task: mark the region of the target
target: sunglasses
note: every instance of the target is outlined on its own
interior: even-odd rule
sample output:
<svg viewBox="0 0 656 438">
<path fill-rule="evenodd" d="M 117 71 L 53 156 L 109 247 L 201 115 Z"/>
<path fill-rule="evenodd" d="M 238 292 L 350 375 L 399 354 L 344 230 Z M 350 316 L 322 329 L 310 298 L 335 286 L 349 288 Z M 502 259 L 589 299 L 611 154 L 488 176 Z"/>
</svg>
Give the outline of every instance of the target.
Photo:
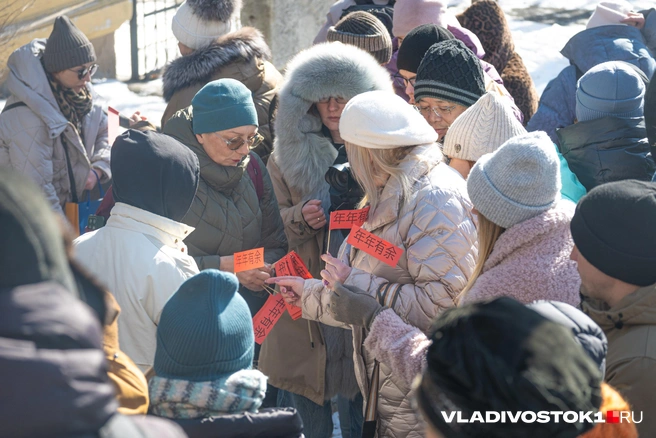
<svg viewBox="0 0 656 438">
<path fill-rule="evenodd" d="M 91 77 L 95 74 L 98 68 L 98 64 L 92 64 L 91 66 L 76 70 L 72 69 L 69 69 L 74 72 L 78 74 L 78 79 L 81 80 L 87 76 L 88 75 Z"/>
<path fill-rule="evenodd" d="M 251 137 L 245 139 L 238 137 L 230 140 L 226 140 L 218 134 L 214 133 L 217 137 L 222 139 L 230 150 L 236 151 L 242 148 L 246 143 L 251 150 L 260 144 L 264 139 L 264 138 L 261 134 L 257 133 Z"/>
</svg>

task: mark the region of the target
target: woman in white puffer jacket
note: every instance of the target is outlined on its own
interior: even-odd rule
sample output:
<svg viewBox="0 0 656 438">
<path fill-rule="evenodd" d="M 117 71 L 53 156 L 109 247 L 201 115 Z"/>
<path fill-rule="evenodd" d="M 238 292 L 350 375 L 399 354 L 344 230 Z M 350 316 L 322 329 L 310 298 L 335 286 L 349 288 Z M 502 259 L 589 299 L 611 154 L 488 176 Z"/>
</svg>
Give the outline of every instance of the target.
<svg viewBox="0 0 656 438">
<path fill-rule="evenodd" d="M 345 326 L 334 320 L 328 310 L 332 288 L 337 283 L 357 287 L 390 308 L 407 323 L 425 332 L 429 330 L 432 319 L 444 309 L 455 306 L 456 297 L 464 287 L 475 266 L 477 255 L 477 237 L 465 184 L 459 174 L 444 163 L 443 156 L 436 144 L 437 134 L 416 111 L 390 92 L 372 91 L 354 97 L 345 108 L 340 121 L 340 132 L 344 138 L 352 170 L 366 194 L 361 204 L 370 206 L 369 216 L 362 228 L 400 248 L 403 252 L 397 265 L 391 266 L 346 243 L 341 248 L 339 258 L 323 255 L 327 268 L 320 273 L 324 281 L 283 277 L 269 280 L 282 286 L 288 300 L 302 307 L 304 318 L 338 326 Z M 423 437 L 423 426 L 417 422 L 410 404 L 410 386 L 399 376 L 393 374 L 385 364 L 380 364 L 377 411 L 377 437 Z M 363 327 L 348 325 L 353 330 L 356 376 L 366 403 L 375 362 L 361 347 L 366 335 Z"/>
</svg>

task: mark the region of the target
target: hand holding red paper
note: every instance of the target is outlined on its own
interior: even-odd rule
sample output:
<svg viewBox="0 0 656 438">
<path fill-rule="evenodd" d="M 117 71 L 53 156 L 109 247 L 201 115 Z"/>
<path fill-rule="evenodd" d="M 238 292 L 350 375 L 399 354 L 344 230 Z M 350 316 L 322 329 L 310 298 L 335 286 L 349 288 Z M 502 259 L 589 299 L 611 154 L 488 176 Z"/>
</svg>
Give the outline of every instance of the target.
<svg viewBox="0 0 656 438">
<path fill-rule="evenodd" d="M 264 283 L 271 276 L 271 265 L 264 263 L 264 248 L 257 248 L 250 250 L 235 253 L 233 260 L 233 269 L 241 284 L 247 288 L 254 291 L 262 291 Z"/>
<path fill-rule="evenodd" d="M 301 305 L 301 298 L 303 294 L 305 279 L 293 276 L 282 276 L 268 279 L 265 283 L 272 284 L 277 284 L 280 288 L 281 294 L 286 302 L 289 304 L 300 307 Z"/>
<path fill-rule="evenodd" d="M 333 289 L 335 283 L 344 283 L 352 271 L 352 268 L 337 258 L 333 257 L 329 254 L 321 255 L 322 260 L 325 262 L 325 269 L 321 271 L 321 276 L 324 281 L 324 285 L 331 289 Z"/>
</svg>

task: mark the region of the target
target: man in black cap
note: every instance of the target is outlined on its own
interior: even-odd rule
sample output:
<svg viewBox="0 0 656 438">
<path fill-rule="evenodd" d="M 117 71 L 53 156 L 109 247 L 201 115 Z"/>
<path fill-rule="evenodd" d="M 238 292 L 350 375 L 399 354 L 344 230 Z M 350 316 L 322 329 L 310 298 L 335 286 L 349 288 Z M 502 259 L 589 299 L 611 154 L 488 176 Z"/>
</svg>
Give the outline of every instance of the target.
<svg viewBox="0 0 656 438">
<path fill-rule="evenodd" d="M 652 415 L 656 400 L 656 230 L 656 183 L 633 180 L 626 180 L 597 186 L 580 200 L 571 223 L 571 232 L 575 244 L 571 258 L 577 262 L 581 279 L 582 309 L 604 330 L 609 342 L 606 373 L 607 382 L 621 392 L 637 415 L 636 420 L 640 419 L 639 411 L 643 411 L 643 421 L 637 425 L 640 436 L 651 437 L 656 436 L 656 416 Z"/>
</svg>

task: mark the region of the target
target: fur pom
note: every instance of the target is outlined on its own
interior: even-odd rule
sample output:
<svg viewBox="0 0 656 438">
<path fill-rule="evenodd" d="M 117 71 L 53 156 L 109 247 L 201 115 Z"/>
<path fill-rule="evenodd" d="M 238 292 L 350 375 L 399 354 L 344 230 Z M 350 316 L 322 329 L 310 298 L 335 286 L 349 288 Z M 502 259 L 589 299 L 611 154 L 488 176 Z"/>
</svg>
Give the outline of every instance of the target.
<svg viewBox="0 0 656 438">
<path fill-rule="evenodd" d="M 242 6 L 242 0 L 187 0 L 188 4 L 196 16 L 208 21 L 217 21 L 226 22 L 230 20 L 235 13 L 240 13 Z"/>
</svg>

